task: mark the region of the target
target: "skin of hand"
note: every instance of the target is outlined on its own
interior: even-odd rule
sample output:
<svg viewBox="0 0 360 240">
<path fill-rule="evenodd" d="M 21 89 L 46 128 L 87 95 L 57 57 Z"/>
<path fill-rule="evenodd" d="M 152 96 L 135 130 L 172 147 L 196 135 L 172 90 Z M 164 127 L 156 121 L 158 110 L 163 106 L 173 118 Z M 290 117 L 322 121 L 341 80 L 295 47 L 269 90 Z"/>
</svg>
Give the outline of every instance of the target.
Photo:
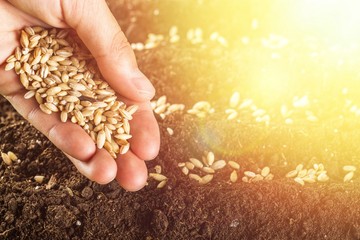
<svg viewBox="0 0 360 240">
<path fill-rule="evenodd" d="M 44 134 L 60 149 L 64 152 L 82 174 L 91 180 L 104 184 L 116 179 L 123 188 L 129 191 L 137 191 L 145 185 L 147 178 L 147 170 L 144 160 L 150 160 L 156 157 L 159 151 L 160 137 L 158 125 L 151 109 L 150 102 L 156 92 L 150 82 L 138 68 L 134 54 L 125 36 L 104 0 L 8 0 L 10 1 L 0 0 L 0 93 L 13 105 L 16 110 L 34 126 Z M 20 30 L 27 26 L 38 26 L 74 29 L 93 55 L 104 78 L 119 95 L 121 100 L 128 104 L 138 104 L 139 108 L 130 124 L 133 137 L 130 142 L 131 150 L 127 153 L 119 156 L 115 161 L 106 150 L 97 148 L 95 144 L 85 131 L 79 126 L 70 122 L 62 123 L 58 115 L 54 114 L 48 115 L 42 112 L 34 99 L 27 100 L 23 97 L 26 91 L 21 84 L 18 77 L 13 71 L 4 72 L 5 59 L 12 54 L 19 41 Z"/>
</svg>

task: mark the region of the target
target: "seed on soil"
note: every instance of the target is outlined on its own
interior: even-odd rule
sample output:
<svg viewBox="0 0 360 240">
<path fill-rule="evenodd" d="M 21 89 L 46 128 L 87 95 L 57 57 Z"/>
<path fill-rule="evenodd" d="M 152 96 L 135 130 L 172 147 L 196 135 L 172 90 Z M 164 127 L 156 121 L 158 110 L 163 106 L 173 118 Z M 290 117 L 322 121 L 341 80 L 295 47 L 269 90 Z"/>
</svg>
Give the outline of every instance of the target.
<svg viewBox="0 0 360 240">
<path fill-rule="evenodd" d="M 343 166 L 343 170 L 349 172 L 355 172 L 356 171 L 356 167 L 351 165 L 345 165 L 347 166 Z"/>
<path fill-rule="evenodd" d="M 293 170 L 289 172 L 286 174 L 287 179 L 288 178 L 293 178 L 297 176 L 298 172 L 297 170 Z"/>
<path fill-rule="evenodd" d="M 18 157 L 11 151 L 10 150 L 7 154 L 12 161 L 14 161 L 18 160 Z"/>
<path fill-rule="evenodd" d="M 325 174 L 327 173 L 321 173 L 321 174 L 317 176 L 317 181 L 321 182 L 325 182 L 329 180 L 329 177 Z"/>
<path fill-rule="evenodd" d="M 160 189 L 164 187 L 166 185 L 167 181 L 168 180 L 164 180 L 160 182 L 157 186 L 158 189 Z"/>
<path fill-rule="evenodd" d="M 167 177 L 161 174 L 155 173 L 149 173 L 149 177 L 151 177 L 157 181 L 162 181 L 167 180 Z"/>
<path fill-rule="evenodd" d="M 191 163 L 193 163 L 195 167 L 200 168 L 200 169 L 203 168 L 203 163 L 199 160 L 195 158 L 191 158 L 189 159 Z"/>
<path fill-rule="evenodd" d="M 299 164 L 298 166 L 297 164 L 296 171 L 299 172 L 303 169 L 303 164 Z"/>
<path fill-rule="evenodd" d="M 11 164 L 12 166 L 12 161 L 9 156 L 5 153 L 4 154 L 2 151 L 1 156 L 5 164 L 10 166 Z"/>
<path fill-rule="evenodd" d="M 156 173 L 161 174 L 162 170 L 162 167 L 160 165 L 156 165 L 154 168 Z"/>
<path fill-rule="evenodd" d="M 211 168 L 215 170 L 215 171 L 218 170 L 219 170 L 225 167 L 226 165 L 226 161 L 224 160 L 218 160 L 214 162 L 211 166 Z"/>
<path fill-rule="evenodd" d="M 268 167 L 264 167 L 261 171 L 261 175 L 264 177 L 268 176 L 270 172 L 270 168 Z"/>
<path fill-rule="evenodd" d="M 185 163 L 184 162 L 180 162 L 179 164 L 178 162 L 178 167 L 184 167 L 185 165 Z"/>
<path fill-rule="evenodd" d="M 245 171 L 244 174 L 246 176 L 250 178 L 253 178 L 257 175 L 253 172 L 249 171 Z"/>
<path fill-rule="evenodd" d="M 188 175 L 190 179 L 196 180 L 196 181 L 200 182 L 202 178 L 198 175 L 196 174 L 189 173 Z"/>
<path fill-rule="evenodd" d="M 252 178 L 249 180 L 252 182 L 256 182 L 264 180 L 264 177 L 262 175 L 258 174 L 257 174 Z"/>
<path fill-rule="evenodd" d="M 119 134 L 130 134 L 130 128 L 129 122 L 138 108 L 137 105 L 127 106 L 122 102 L 118 100 L 115 92 L 103 79 L 91 55 L 83 46 L 77 36 L 68 36 L 67 30 L 61 30 L 55 29 L 47 30 L 41 27 L 27 27 L 20 33 L 20 41 L 21 47 L 16 48 L 13 55 L 7 58 L 7 64 L 4 70 L 10 70 L 14 69 L 19 76 L 21 83 L 27 91 L 23 98 L 28 99 L 35 97 L 43 113 L 50 114 L 61 111 L 60 120 L 64 122 L 70 121 L 79 125 L 90 135 L 99 148 L 105 148 L 115 159 L 117 154 L 124 154 L 129 150 L 130 146 L 127 141 L 116 141 L 115 136 Z M 103 135 L 104 128 L 99 129 L 99 125 L 104 124 L 119 125 L 115 127 L 106 129 L 105 140 L 110 143 L 113 139 L 112 147 L 105 143 Z M 94 128 L 101 132 L 96 132 L 96 139 L 93 132 Z M 103 112 L 108 112 L 108 116 L 102 116 Z M 115 152 L 111 149 L 117 149 Z"/>
<path fill-rule="evenodd" d="M 229 104 L 231 108 L 234 108 L 239 104 L 240 100 L 240 94 L 238 92 L 234 92 L 230 99 L 230 100 Z"/>
<path fill-rule="evenodd" d="M 203 172 L 211 174 L 215 173 L 215 170 L 210 167 L 203 167 L 202 170 Z"/>
<path fill-rule="evenodd" d="M 166 129 L 169 135 L 172 136 L 174 133 L 173 129 L 172 129 L 168 127 L 167 129 Z"/>
<path fill-rule="evenodd" d="M 295 177 L 297 178 L 294 178 L 294 181 L 298 183 L 303 186 L 304 186 L 305 183 L 303 179 L 299 177 Z"/>
<path fill-rule="evenodd" d="M 185 162 L 185 166 L 190 170 L 193 170 L 195 167 L 195 165 L 191 162 Z"/>
<path fill-rule="evenodd" d="M 234 183 L 237 181 L 238 177 L 236 170 L 233 170 L 231 174 L 230 175 L 230 181 Z"/>
<path fill-rule="evenodd" d="M 189 169 L 185 166 L 183 167 L 181 168 L 183 169 L 181 169 L 184 175 L 188 175 L 189 173 Z"/>
<path fill-rule="evenodd" d="M 204 176 L 199 180 L 200 185 L 201 184 L 206 184 L 210 182 L 211 180 L 212 182 L 213 176 L 212 174 L 209 174 Z"/>
<path fill-rule="evenodd" d="M 269 181 L 274 179 L 274 175 L 271 173 L 267 175 L 264 179 L 265 180 Z"/>
<path fill-rule="evenodd" d="M 343 180 L 345 182 L 350 182 L 352 179 L 354 175 L 354 172 L 350 172 L 346 174 Z"/>
<path fill-rule="evenodd" d="M 237 162 L 233 161 L 228 161 L 228 165 L 232 168 L 236 170 L 239 170 L 240 168 L 240 166 Z"/>
<path fill-rule="evenodd" d="M 214 163 L 215 159 L 215 156 L 213 152 L 208 152 L 206 159 L 207 160 L 207 164 L 210 166 Z"/>
<path fill-rule="evenodd" d="M 38 176 L 34 176 L 34 180 L 38 183 L 42 183 L 45 177 L 46 176 L 36 175 Z"/>
</svg>

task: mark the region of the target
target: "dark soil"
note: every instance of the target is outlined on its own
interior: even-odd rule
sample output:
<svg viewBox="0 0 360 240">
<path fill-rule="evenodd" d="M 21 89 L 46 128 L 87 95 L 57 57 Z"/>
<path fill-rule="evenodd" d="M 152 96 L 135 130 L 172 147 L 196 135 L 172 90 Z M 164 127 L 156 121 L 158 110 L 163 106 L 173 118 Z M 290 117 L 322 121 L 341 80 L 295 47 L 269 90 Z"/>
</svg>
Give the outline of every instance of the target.
<svg viewBox="0 0 360 240">
<path fill-rule="evenodd" d="M 5 99 L 0 98 L 0 151 L 14 151 L 21 161 L 9 167 L 2 162 L 0 166 L 0 239 L 252 239 L 360 239 L 360 186 L 357 177 L 350 183 L 342 183 L 343 172 L 341 168 L 344 164 L 358 165 L 360 154 L 360 123 L 350 118 L 340 119 L 336 117 L 341 110 L 320 103 L 311 110 L 322 116 L 323 122 L 315 124 L 300 120 L 298 124 L 287 126 L 276 121 L 267 127 L 253 121 L 244 113 L 243 122 L 226 121 L 222 113 L 228 100 L 239 80 L 245 82 L 241 94 L 251 96 L 252 89 L 246 83 L 246 76 L 230 70 L 235 66 L 232 60 L 240 53 L 214 47 L 202 49 L 181 42 L 177 44 L 164 44 L 156 49 L 138 52 L 139 66 L 153 82 L 157 90 L 157 97 L 166 94 L 171 103 L 184 103 L 188 108 L 198 100 L 210 100 L 218 112 L 205 119 L 199 119 L 186 114 L 175 114 L 159 121 L 161 133 L 161 148 L 159 156 L 155 160 L 148 162 L 149 172 L 156 165 L 161 165 L 169 181 L 163 189 L 157 189 L 155 181 L 149 179 L 149 185 L 135 193 L 123 191 L 115 182 L 105 185 L 96 184 L 80 175 L 65 156 L 15 111 Z M 213 1 L 208 6 L 198 5 L 190 9 L 190 1 L 125 1 L 121 4 L 111 2 L 111 8 L 132 42 L 143 41 L 149 32 L 166 33 L 171 25 L 178 25 L 182 30 L 201 25 L 209 12 L 215 12 L 218 1 Z M 217 158 L 236 161 L 241 164 L 241 171 L 248 170 L 256 171 L 259 167 L 269 166 L 276 177 L 273 181 L 250 183 L 229 183 L 230 168 L 218 172 L 211 183 L 202 185 L 190 180 L 181 173 L 176 163 L 185 161 L 190 157 L 200 157 L 203 151 L 213 150 Z M 331 179 L 328 183 L 307 184 L 303 187 L 283 176 L 300 162 L 309 167 L 318 162 L 323 162 Z M 200 16 L 194 22 L 181 25 L 175 16 L 188 16 L 195 13 Z M 35 175 L 45 175 L 44 183 L 40 184 L 32 180 Z M 152 15 L 154 8 L 159 8 L 161 13 L 157 19 Z M 218 29 L 222 21 L 217 21 L 208 28 Z M 166 130 L 167 126 L 174 129 L 174 135 L 170 137 Z M 135 24 L 129 20 L 134 17 L 138 18 Z M 289 89 L 289 96 L 297 93 Z M 336 96 L 335 101 L 344 101 Z M 248 53 L 242 52 L 245 59 Z M 281 101 L 290 100 L 285 97 Z M 274 104 L 280 103 L 278 98 Z"/>
</svg>

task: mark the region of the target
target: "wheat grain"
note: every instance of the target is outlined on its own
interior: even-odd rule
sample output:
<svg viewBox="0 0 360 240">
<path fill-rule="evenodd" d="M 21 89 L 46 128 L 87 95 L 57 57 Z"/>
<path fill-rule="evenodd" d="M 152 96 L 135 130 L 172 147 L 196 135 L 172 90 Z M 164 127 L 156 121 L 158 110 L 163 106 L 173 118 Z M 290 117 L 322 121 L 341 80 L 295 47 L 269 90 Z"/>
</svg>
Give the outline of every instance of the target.
<svg viewBox="0 0 360 240">
<path fill-rule="evenodd" d="M 150 177 L 156 180 L 157 181 L 161 182 L 162 181 L 167 180 L 167 177 L 161 174 L 157 173 L 149 173 L 149 177 Z"/>
<path fill-rule="evenodd" d="M 347 166 L 343 166 L 343 170 L 349 172 L 355 172 L 356 171 L 356 167 L 351 165 L 345 165 Z"/>
<path fill-rule="evenodd" d="M 215 171 L 218 170 L 219 170 L 225 167 L 226 165 L 226 164 L 225 160 L 218 160 L 214 162 L 211 166 L 211 168 L 215 170 Z"/>
<path fill-rule="evenodd" d="M 236 170 L 239 170 L 240 169 L 240 165 L 236 162 L 232 161 L 228 161 L 228 165 L 232 168 Z"/>
<path fill-rule="evenodd" d="M 12 162 L 10 158 L 7 154 L 2 152 L 1 155 L 2 158 L 5 164 L 10 166 L 11 164 L 12 166 Z"/>
<path fill-rule="evenodd" d="M 189 158 L 190 161 L 193 165 L 194 163 L 194 166 L 201 169 L 202 167 L 203 169 L 203 163 L 199 160 L 195 158 Z"/>
<path fill-rule="evenodd" d="M 233 170 L 231 174 L 230 175 L 230 181 L 234 183 L 237 181 L 238 177 L 236 170 Z"/>
</svg>

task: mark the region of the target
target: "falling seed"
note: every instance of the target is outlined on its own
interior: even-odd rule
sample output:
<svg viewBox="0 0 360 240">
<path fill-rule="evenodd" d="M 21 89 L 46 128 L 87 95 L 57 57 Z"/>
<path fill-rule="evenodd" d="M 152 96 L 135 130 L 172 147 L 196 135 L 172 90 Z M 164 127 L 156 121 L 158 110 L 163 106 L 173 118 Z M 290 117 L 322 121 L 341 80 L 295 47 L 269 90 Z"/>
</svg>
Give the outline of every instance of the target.
<svg viewBox="0 0 360 240">
<path fill-rule="evenodd" d="M 286 175 L 287 178 L 293 178 L 297 176 L 298 172 L 297 170 L 293 170 L 288 173 Z"/>
<path fill-rule="evenodd" d="M 226 165 L 226 161 L 224 160 L 218 160 L 214 162 L 211 166 L 211 168 L 215 170 L 219 170 L 225 167 Z"/>
<path fill-rule="evenodd" d="M 345 165 L 347 166 L 343 166 L 343 170 L 349 172 L 355 172 L 356 171 L 356 167 L 351 165 Z"/>
<path fill-rule="evenodd" d="M 43 181 L 45 177 L 46 176 L 42 176 L 38 175 L 34 177 L 34 179 L 36 182 L 41 184 Z"/>
<path fill-rule="evenodd" d="M 233 170 L 231 174 L 230 175 L 230 181 L 234 183 L 237 181 L 238 177 L 236 170 Z"/>
<path fill-rule="evenodd" d="M 203 163 L 199 160 L 195 158 L 191 158 L 189 159 L 191 163 L 193 163 L 195 167 L 200 168 L 200 169 L 203 168 Z"/>
<path fill-rule="evenodd" d="M 270 168 L 268 167 L 264 167 L 261 171 L 261 175 L 264 177 L 268 176 L 268 175 L 270 172 Z"/>
<path fill-rule="evenodd" d="M 181 169 L 183 173 L 183 174 L 188 175 L 189 173 L 189 169 L 185 166 L 183 167 L 181 168 L 183 169 Z"/>
<path fill-rule="evenodd" d="M 151 173 L 150 172 L 149 177 L 151 177 L 157 181 L 160 181 L 158 182 L 162 181 L 167 180 L 167 177 L 161 174 L 155 173 Z"/>
<path fill-rule="evenodd" d="M 350 179 L 351 181 L 354 175 L 354 172 L 350 172 L 346 174 L 343 180 L 345 182 L 350 182 Z"/>
<path fill-rule="evenodd" d="M 166 185 L 167 181 L 168 180 L 164 180 L 160 182 L 157 186 L 158 189 L 160 189 L 164 187 Z"/>
<path fill-rule="evenodd" d="M 233 161 L 228 161 L 228 165 L 232 168 L 238 170 L 240 169 L 240 166 L 237 162 Z"/>
<path fill-rule="evenodd" d="M 213 178 L 213 175 L 211 174 L 209 174 L 204 176 L 199 180 L 200 185 L 201 184 L 206 184 L 210 182 Z"/>
<path fill-rule="evenodd" d="M 12 165 L 12 162 L 10 158 L 7 154 L 2 152 L 1 155 L 2 158 L 5 164 L 10 165 L 8 166 Z"/>
<path fill-rule="evenodd" d="M 245 171 L 244 174 L 246 176 L 250 178 L 253 178 L 257 175 L 253 172 L 249 171 Z"/>
<path fill-rule="evenodd" d="M 305 183 L 303 179 L 299 177 L 295 177 L 297 178 L 294 178 L 294 181 L 298 183 L 303 186 L 304 186 Z"/>
<path fill-rule="evenodd" d="M 174 133 L 173 129 L 172 129 L 168 127 L 167 129 L 166 129 L 169 135 L 172 136 Z"/>
</svg>

